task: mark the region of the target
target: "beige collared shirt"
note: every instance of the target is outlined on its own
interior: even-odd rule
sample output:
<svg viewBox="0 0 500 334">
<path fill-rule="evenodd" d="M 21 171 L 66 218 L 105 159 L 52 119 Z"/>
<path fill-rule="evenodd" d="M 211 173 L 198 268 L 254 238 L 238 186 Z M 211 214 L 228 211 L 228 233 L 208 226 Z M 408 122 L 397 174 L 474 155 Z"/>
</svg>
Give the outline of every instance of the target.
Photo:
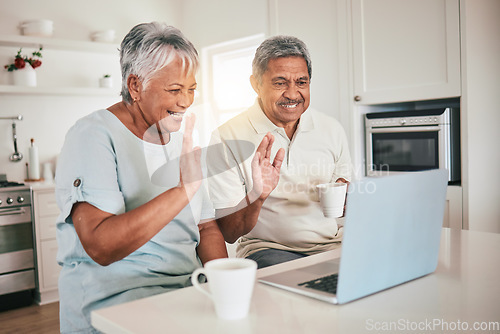
<svg viewBox="0 0 500 334">
<path fill-rule="evenodd" d="M 257 147 L 265 135 L 270 132 L 275 138 L 271 153 L 271 162 L 280 148 L 285 149 L 285 158 L 282 166 L 278 185 L 263 204 L 256 226 L 251 232 L 240 238 L 236 253 L 240 257 L 245 257 L 257 251 L 272 248 L 313 254 L 338 247 L 341 240 L 342 229 L 338 229 L 336 220 L 324 217 L 319 205 L 316 184 L 333 182 L 340 177 L 350 180 L 352 168 L 350 156 L 345 132 L 339 122 L 332 118 L 309 108 L 302 116 L 294 136 L 290 140 L 282 127 L 277 127 L 267 118 L 257 102 L 251 107 L 222 125 L 213 133 L 210 147 L 207 155 L 209 192 L 215 208 L 222 209 L 236 206 L 252 188 L 251 162 Z"/>
</svg>

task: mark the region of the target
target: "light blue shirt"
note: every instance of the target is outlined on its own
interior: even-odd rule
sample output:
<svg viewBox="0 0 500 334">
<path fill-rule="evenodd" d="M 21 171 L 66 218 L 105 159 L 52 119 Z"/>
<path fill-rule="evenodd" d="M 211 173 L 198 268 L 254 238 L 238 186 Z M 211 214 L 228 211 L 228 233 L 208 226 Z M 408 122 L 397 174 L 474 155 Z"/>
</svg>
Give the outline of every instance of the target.
<svg viewBox="0 0 500 334">
<path fill-rule="evenodd" d="M 90 321 L 90 312 L 95 309 L 187 286 L 190 274 L 201 264 L 195 251 L 200 239 L 197 223 L 201 220 L 214 218 L 214 211 L 203 185 L 185 208 L 156 235 L 140 248 L 125 258 L 105 267 L 94 262 L 86 253 L 77 235 L 70 215 L 74 202 L 86 202 L 106 212 L 117 215 L 131 210 L 145 203 L 179 183 L 179 160 L 182 143 L 182 133 L 172 133 L 170 141 L 167 145 L 157 145 L 146 142 L 136 137 L 109 110 L 99 110 L 79 120 L 68 132 L 58 162 L 56 174 L 56 197 L 61 213 L 58 219 L 57 228 L 58 251 L 57 260 L 62 267 L 59 279 L 59 286 L 61 317 L 61 332 L 92 332 Z"/>
</svg>

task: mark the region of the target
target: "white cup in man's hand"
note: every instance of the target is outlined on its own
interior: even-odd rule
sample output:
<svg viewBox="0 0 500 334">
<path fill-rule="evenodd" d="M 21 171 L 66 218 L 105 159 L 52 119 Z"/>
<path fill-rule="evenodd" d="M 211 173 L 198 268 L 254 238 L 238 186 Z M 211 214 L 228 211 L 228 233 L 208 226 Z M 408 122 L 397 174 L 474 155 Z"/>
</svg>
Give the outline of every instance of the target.
<svg viewBox="0 0 500 334">
<path fill-rule="evenodd" d="M 233 258 L 226 258 L 222 259 L 218 259 L 207 262 L 203 268 L 199 268 L 194 271 L 191 280 L 194 287 L 212 299 L 214 303 L 217 316 L 220 318 L 230 320 L 240 319 L 247 316 L 255 282 L 257 265 L 255 261 L 249 259 Z M 203 274 L 207 277 L 208 283 L 204 286 L 199 283 L 198 277 Z"/>
<path fill-rule="evenodd" d="M 343 216 L 346 196 L 347 190 L 347 184 L 338 182 L 339 183 L 328 183 L 316 185 L 319 193 L 320 205 L 322 209 L 324 216 L 330 218 L 337 218 Z"/>
</svg>

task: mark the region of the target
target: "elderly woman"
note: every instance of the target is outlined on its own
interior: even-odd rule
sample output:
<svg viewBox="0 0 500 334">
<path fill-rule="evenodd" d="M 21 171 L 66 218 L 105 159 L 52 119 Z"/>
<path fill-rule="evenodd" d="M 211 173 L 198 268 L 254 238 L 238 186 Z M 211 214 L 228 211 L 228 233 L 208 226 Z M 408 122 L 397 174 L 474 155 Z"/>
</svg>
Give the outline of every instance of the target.
<svg viewBox="0 0 500 334">
<path fill-rule="evenodd" d="M 57 226 L 59 250 L 58 261 L 62 268 L 59 280 L 61 332 L 95 332 L 90 323 L 90 312 L 95 309 L 188 286 L 191 272 L 208 260 L 227 256 L 224 241 L 215 221 L 213 209 L 202 184 L 203 177 L 200 162 L 200 148 L 192 148 L 192 132 L 195 118 L 184 116 L 188 107 L 192 104 L 196 87 L 195 72 L 198 66 L 197 52 L 192 44 L 175 28 L 154 22 L 135 26 L 125 37 L 121 44 L 122 101 L 106 109 L 97 111 L 79 120 L 68 132 L 58 163 L 56 179 L 56 196 L 61 212 Z M 186 123 L 184 135 L 177 133 L 184 118 Z"/>
</svg>

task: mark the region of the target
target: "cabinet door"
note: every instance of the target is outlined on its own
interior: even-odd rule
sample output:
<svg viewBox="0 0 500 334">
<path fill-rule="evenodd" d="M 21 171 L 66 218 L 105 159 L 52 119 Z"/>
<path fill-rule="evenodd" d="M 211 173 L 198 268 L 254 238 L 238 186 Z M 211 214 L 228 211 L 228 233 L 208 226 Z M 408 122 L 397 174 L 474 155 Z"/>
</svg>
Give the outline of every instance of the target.
<svg viewBox="0 0 500 334">
<path fill-rule="evenodd" d="M 38 215 L 41 217 L 58 215 L 59 211 L 56 200 L 54 190 L 47 191 L 40 191 L 36 193 L 36 200 L 35 207 L 38 211 Z"/>
<path fill-rule="evenodd" d="M 56 260 L 57 253 L 58 249 L 57 240 L 50 240 L 48 241 L 44 241 L 41 243 L 42 261 L 42 271 L 43 271 L 41 275 L 43 280 L 40 290 L 57 289 L 58 285 L 58 281 L 59 273 L 61 269 Z"/>
<path fill-rule="evenodd" d="M 462 229 L 463 222 L 462 211 L 462 187 L 456 186 L 448 186 L 447 190 L 446 203 L 443 222 L 443 227 L 447 227 L 457 229 Z"/>
<path fill-rule="evenodd" d="M 49 216 L 39 217 L 38 222 L 37 222 L 40 226 L 39 230 L 40 236 L 40 240 L 46 240 L 55 239 L 56 237 L 56 223 L 58 216 L 56 215 L 51 215 L 53 216 Z"/>
<path fill-rule="evenodd" d="M 56 202 L 54 190 L 48 191 L 38 191 L 35 195 L 35 209 L 36 215 L 37 233 L 39 233 L 39 239 L 41 240 L 56 239 L 56 221 L 59 214 L 59 210 Z"/>
<path fill-rule="evenodd" d="M 460 96 L 460 46 L 459 23 L 459 4 L 457 0 L 352 0 L 354 83 L 355 100 L 362 104 L 374 104 L 446 98 Z"/>
</svg>

